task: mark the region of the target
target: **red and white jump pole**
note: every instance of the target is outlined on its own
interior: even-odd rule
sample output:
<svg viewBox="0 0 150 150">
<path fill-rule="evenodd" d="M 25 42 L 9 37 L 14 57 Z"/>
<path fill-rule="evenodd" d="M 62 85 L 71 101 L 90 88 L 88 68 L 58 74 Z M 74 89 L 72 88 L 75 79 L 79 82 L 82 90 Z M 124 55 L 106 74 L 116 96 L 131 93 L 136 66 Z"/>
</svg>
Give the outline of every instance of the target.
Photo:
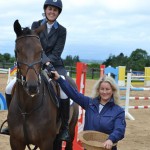
<svg viewBox="0 0 150 150">
<path fill-rule="evenodd" d="M 138 88 L 133 87 L 135 88 L 131 88 L 131 73 L 128 73 L 127 76 L 127 84 L 126 91 L 126 95 L 125 99 L 126 97 L 125 106 L 125 111 L 126 117 L 127 117 L 131 120 L 135 120 L 133 116 L 129 113 L 129 108 L 138 109 L 142 108 L 145 109 L 150 108 L 150 105 L 144 106 L 130 106 L 129 103 L 129 99 L 140 100 L 149 100 L 150 97 L 130 97 L 130 91 L 143 91 L 150 90 L 150 88 L 142 88 L 144 87 Z"/>
<path fill-rule="evenodd" d="M 87 68 L 87 64 L 81 62 L 77 62 L 76 65 L 76 81 L 77 87 L 79 92 L 83 94 L 85 93 L 85 86 L 86 76 Z M 73 150 L 84 150 L 84 149 L 81 145 L 78 139 L 78 133 L 83 130 L 84 118 L 84 111 L 79 105 L 79 115 L 77 124 L 75 130 L 75 135 L 73 143 Z M 65 148 L 65 144 L 67 143 L 63 142 L 63 145 L 62 150 L 66 149 Z"/>
<path fill-rule="evenodd" d="M 87 68 L 87 64 L 79 62 L 77 62 L 76 67 L 76 82 L 78 89 L 79 92 L 83 94 L 85 93 L 85 86 L 86 76 Z M 82 129 L 83 131 L 84 117 L 84 111 L 79 105 L 79 117 L 78 122 L 76 126 L 75 132 L 75 136 L 73 144 L 73 149 L 76 150 L 83 150 L 83 148 L 78 140 L 78 134 Z"/>
<path fill-rule="evenodd" d="M 103 77 L 104 75 L 104 73 L 105 65 L 100 65 L 100 77 Z"/>
</svg>

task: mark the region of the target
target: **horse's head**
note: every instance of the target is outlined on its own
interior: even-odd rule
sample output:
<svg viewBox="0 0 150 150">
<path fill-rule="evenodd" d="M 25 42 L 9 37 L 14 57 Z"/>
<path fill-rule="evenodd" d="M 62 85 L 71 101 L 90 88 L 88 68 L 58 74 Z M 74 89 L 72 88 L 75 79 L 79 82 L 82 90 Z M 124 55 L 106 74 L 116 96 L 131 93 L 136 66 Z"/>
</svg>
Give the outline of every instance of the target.
<svg viewBox="0 0 150 150">
<path fill-rule="evenodd" d="M 28 95 L 33 96 L 39 93 L 40 81 L 41 81 L 40 78 L 41 69 L 42 65 L 41 66 L 42 54 L 43 51 L 39 38 L 36 33 L 35 33 L 31 30 L 28 28 L 26 28 L 22 29 L 20 24 L 19 23 L 17 19 L 14 23 L 14 30 L 16 34 L 17 38 L 16 39 L 15 51 L 17 63 L 18 70 L 17 73 L 17 80 L 22 84 Z"/>
</svg>

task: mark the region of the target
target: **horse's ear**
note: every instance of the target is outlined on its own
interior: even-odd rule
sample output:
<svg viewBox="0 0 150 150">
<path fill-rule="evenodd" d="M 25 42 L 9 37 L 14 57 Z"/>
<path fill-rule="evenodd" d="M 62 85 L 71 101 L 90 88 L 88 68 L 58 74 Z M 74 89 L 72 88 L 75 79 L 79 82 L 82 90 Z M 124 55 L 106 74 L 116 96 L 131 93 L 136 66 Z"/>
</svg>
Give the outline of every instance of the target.
<svg viewBox="0 0 150 150">
<path fill-rule="evenodd" d="M 20 35 L 22 35 L 22 29 L 20 24 L 18 20 L 17 19 L 14 23 L 14 30 L 18 38 Z"/>
</svg>

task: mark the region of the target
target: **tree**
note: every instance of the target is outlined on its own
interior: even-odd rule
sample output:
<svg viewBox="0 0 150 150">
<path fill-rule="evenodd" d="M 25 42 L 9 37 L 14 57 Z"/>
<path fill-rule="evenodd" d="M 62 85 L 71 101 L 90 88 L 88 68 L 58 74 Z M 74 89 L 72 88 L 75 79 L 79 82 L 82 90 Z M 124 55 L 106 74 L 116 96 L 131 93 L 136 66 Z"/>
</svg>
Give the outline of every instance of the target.
<svg viewBox="0 0 150 150">
<path fill-rule="evenodd" d="M 80 56 L 76 56 L 72 57 L 71 55 L 67 55 L 65 60 L 64 61 L 65 66 L 75 66 L 76 64 L 76 62 L 80 62 L 79 57 Z"/>
<path fill-rule="evenodd" d="M 150 56 L 148 56 L 148 54 L 145 50 L 139 49 L 137 49 L 131 53 L 130 57 L 124 56 L 123 52 L 122 54 L 121 52 L 118 56 L 112 55 L 110 55 L 108 59 L 105 59 L 107 60 L 102 63 L 106 65 L 106 67 L 109 66 L 117 67 L 118 66 L 126 66 L 127 70 L 131 69 L 135 71 L 144 71 L 144 67 L 149 67 L 150 65 Z"/>
<path fill-rule="evenodd" d="M 107 59 L 102 63 L 105 64 L 107 66 L 113 66 L 113 62 L 112 64 L 113 60 L 114 57 L 116 56 L 112 55 L 111 55 L 107 58 L 109 59 Z"/>
<path fill-rule="evenodd" d="M 149 59 L 147 52 L 144 50 L 140 49 L 136 49 L 136 50 L 132 52 L 129 58 L 129 60 L 127 64 L 129 70 L 130 69 L 131 69 L 135 71 L 144 71 L 144 66 L 145 68 L 148 64 L 148 57 Z"/>
<path fill-rule="evenodd" d="M 65 60 L 64 61 L 65 66 L 72 66 L 72 56 L 71 55 L 67 55 Z"/>
<path fill-rule="evenodd" d="M 1 53 L 0 55 L 0 62 L 3 62 L 4 61 L 4 57 Z"/>
<path fill-rule="evenodd" d="M 9 62 L 9 61 L 11 57 L 12 56 L 8 53 L 4 53 L 3 58 L 4 56 L 4 61 Z"/>
<path fill-rule="evenodd" d="M 73 59 L 74 64 L 76 64 L 76 62 L 80 62 L 79 57 L 80 56 L 74 56 Z"/>
<path fill-rule="evenodd" d="M 107 60 L 102 63 L 105 64 L 107 66 L 113 66 L 114 67 L 127 65 L 126 64 L 128 60 L 128 58 L 126 55 L 125 57 L 123 53 L 121 53 L 117 56 L 113 55 L 110 55 L 108 59 L 105 59 Z"/>
</svg>

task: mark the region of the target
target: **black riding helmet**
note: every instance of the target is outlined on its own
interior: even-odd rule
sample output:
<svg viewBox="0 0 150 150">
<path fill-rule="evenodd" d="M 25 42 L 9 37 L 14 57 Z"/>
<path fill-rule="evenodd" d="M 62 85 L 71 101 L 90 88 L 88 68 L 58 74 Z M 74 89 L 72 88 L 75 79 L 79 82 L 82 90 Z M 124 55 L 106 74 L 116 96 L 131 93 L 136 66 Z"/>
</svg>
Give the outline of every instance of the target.
<svg viewBox="0 0 150 150">
<path fill-rule="evenodd" d="M 60 0 L 46 0 L 44 4 L 43 9 L 45 10 L 48 5 L 49 7 L 49 5 L 57 7 L 59 9 L 59 13 L 61 13 L 62 9 L 62 1 Z"/>
</svg>

